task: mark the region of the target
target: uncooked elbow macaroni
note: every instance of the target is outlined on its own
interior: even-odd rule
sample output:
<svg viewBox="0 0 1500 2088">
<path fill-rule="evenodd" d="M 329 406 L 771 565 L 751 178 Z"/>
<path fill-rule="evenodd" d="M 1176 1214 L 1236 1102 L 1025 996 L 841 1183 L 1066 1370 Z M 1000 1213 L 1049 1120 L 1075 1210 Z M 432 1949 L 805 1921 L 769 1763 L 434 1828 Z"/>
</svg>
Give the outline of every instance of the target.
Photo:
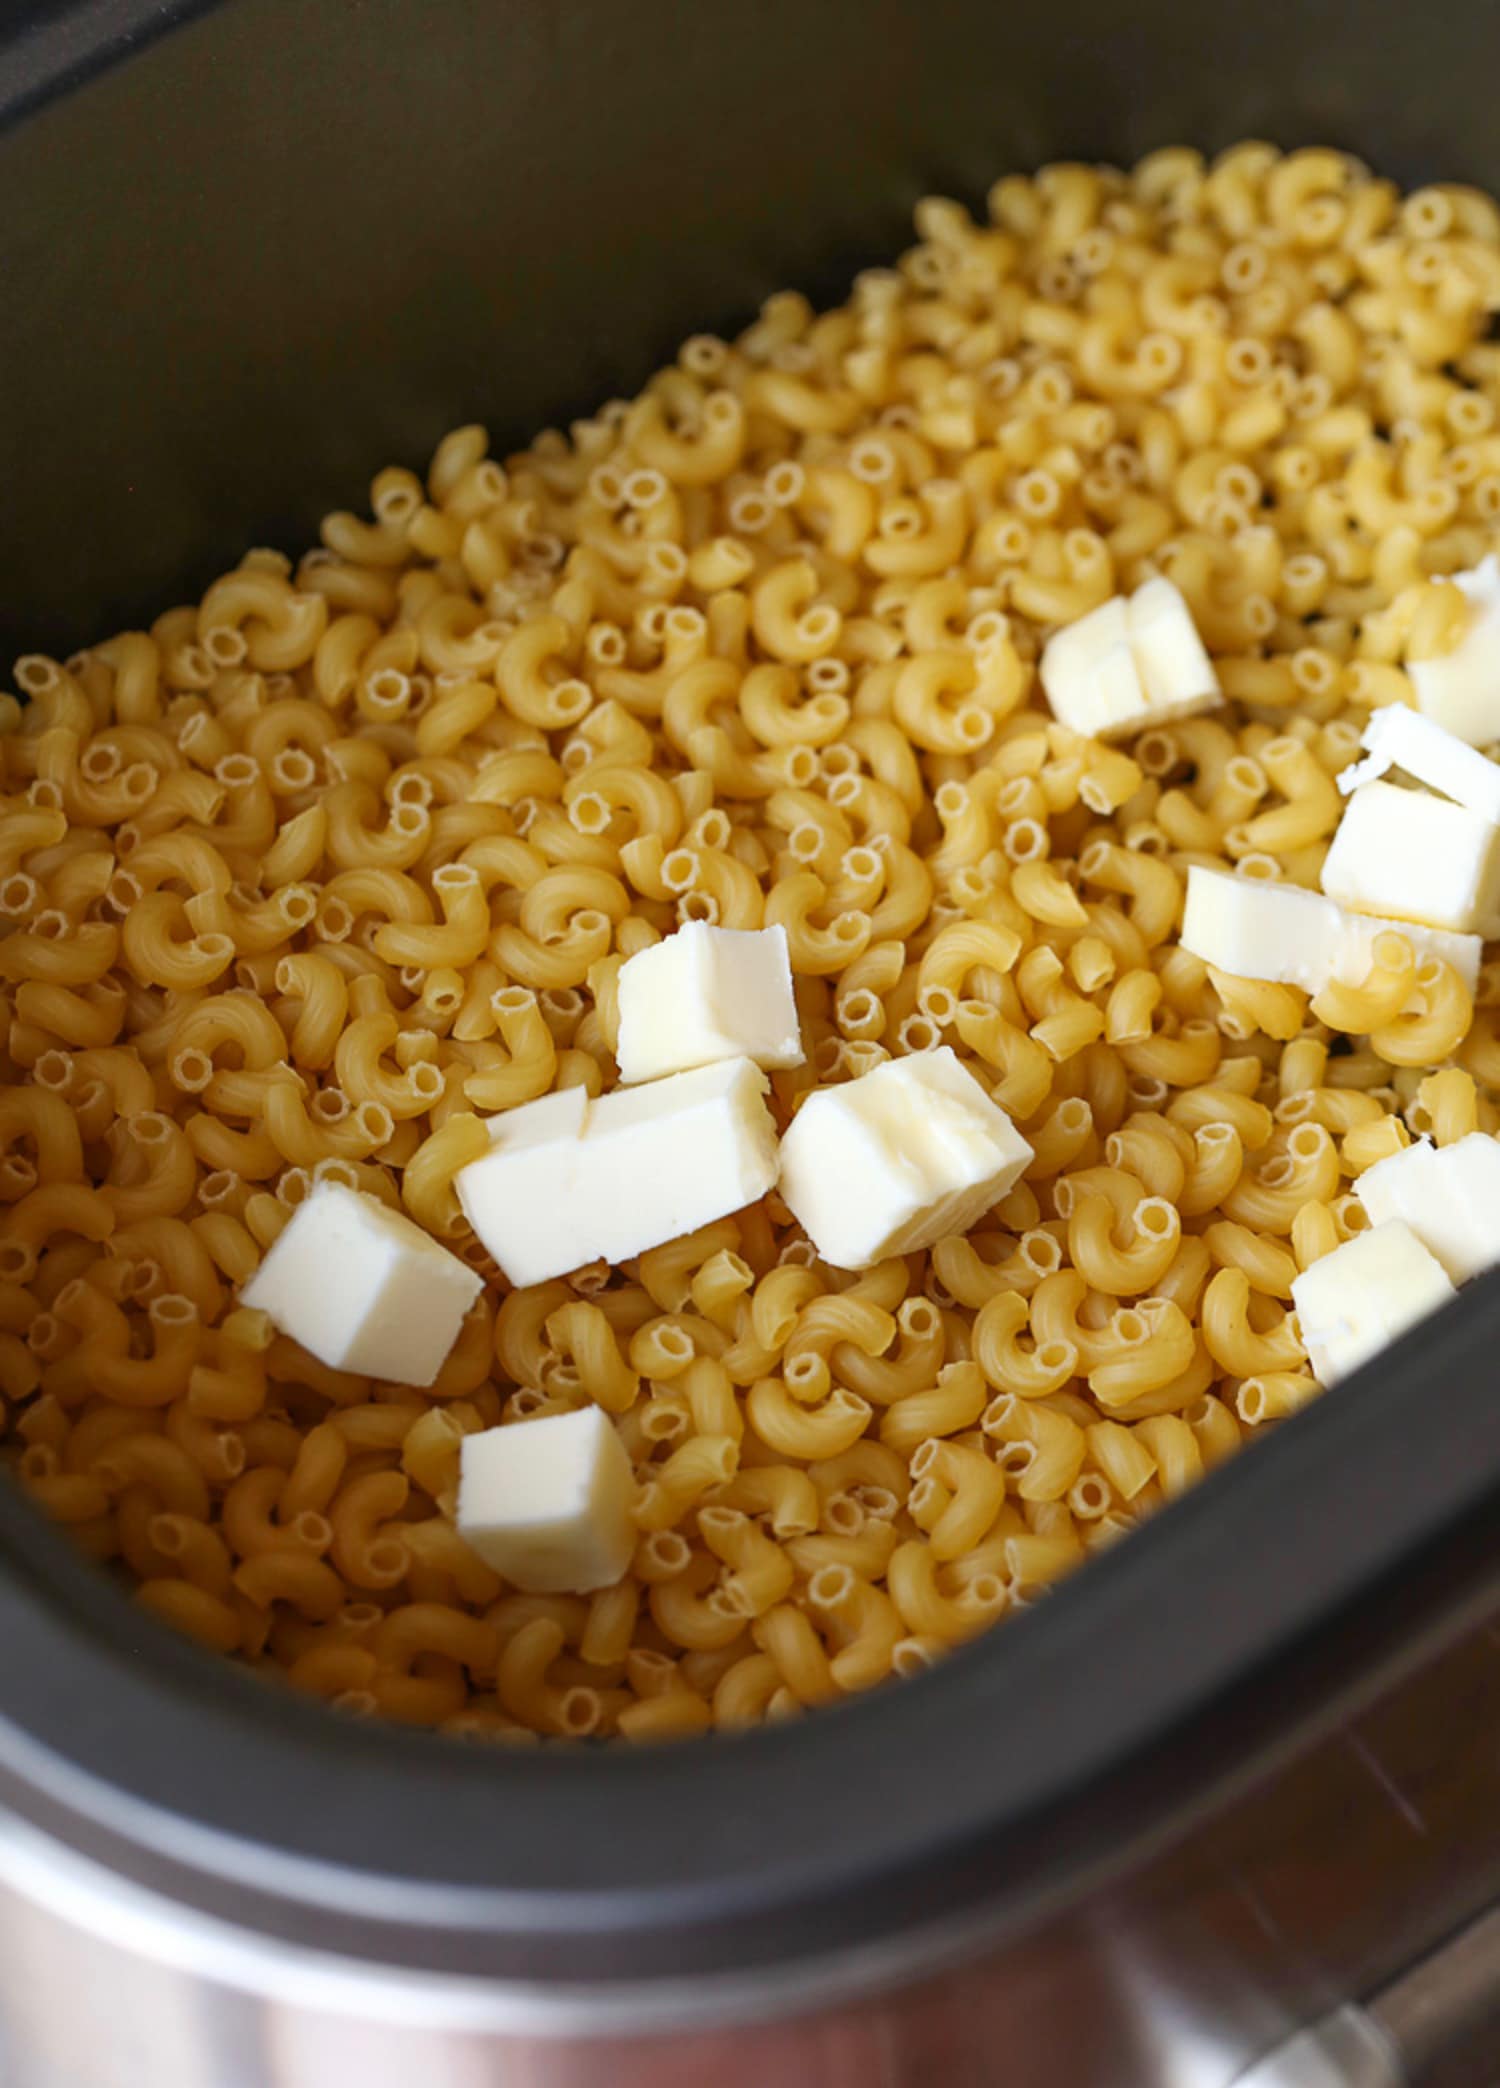
<svg viewBox="0 0 1500 2088">
<path fill-rule="evenodd" d="M 1496 546 L 1500 212 L 1459 188 L 1400 195 L 1343 154 L 1249 147 L 999 181 L 982 220 L 929 198 L 912 249 L 827 314 L 782 294 L 737 339 L 695 336 L 640 394 L 500 462 L 478 426 L 445 437 L 425 477 L 395 467 L 298 562 L 256 550 L 191 606 L 63 660 L 26 656 L 0 706 L 0 1387 L 15 1478 L 159 1618 L 339 1706 L 484 1738 L 683 1735 L 779 1719 L 904 1674 L 1005 1617 L 1316 1395 L 1290 1301 L 1294 1278 L 1366 1225 L 1357 1177 L 1418 1135 L 1443 1145 L 1500 1127 L 1499 963 L 1465 980 L 1390 927 L 1365 975 L 1306 992 L 1215 970 L 1176 943 L 1190 867 L 1315 888 L 1370 709 L 1415 698 L 1406 668 L 1457 643 L 1466 605 L 1449 580 Z M 1035 1162 L 972 1232 L 852 1276 L 822 1263 L 776 1195 L 625 1264 L 510 1292 L 462 1216 L 452 1178 L 489 1147 L 486 1118 L 561 1087 L 612 1088 L 621 964 L 688 921 L 786 930 L 808 1062 L 771 1078 L 782 1129 L 811 1089 L 946 1044 L 1019 1123 Z M 403 1209 L 488 1279 L 434 1385 L 420 1392 L 324 1367 L 236 1299 L 303 1196 L 329 1178 Z M 592 1401 L 611 1417 L 635 1469 L 638 1542 L 625 1578 L 591 1596 L 519 1594 L 466 1547 L 453 1525 L 463 1437 Z M 1160 574 L 1184 593 L 1228 703 L 1106 747 L 1063 728 L 1039 696 L 1035 666 L 1052 631 Z"/>
</svg>

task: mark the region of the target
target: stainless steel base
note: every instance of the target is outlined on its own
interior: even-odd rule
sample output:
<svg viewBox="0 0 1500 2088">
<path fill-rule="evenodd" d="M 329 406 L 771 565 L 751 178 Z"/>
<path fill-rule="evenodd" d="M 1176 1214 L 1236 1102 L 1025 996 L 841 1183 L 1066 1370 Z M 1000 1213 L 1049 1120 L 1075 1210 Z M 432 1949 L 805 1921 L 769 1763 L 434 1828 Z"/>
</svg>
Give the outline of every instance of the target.
<svg viewBox="0 0 1500 2088">
<path fill-rule="evenodd" d="M 849 1959 L 833 1955 L 780 1982 L 561 1992 L 445 1980 L 293 1949 L 166 1902 L 122 1881 L 15 1820 L 0 1822 L 0 2050 L 5 2088 L 476 2088 L 1101 2088 L 1495 2088 L 1500 2061 L 1500 1630 L 1481 1630 L 1211 1820 L 1021 1936 L 930 1934 Z"/>
</svg>

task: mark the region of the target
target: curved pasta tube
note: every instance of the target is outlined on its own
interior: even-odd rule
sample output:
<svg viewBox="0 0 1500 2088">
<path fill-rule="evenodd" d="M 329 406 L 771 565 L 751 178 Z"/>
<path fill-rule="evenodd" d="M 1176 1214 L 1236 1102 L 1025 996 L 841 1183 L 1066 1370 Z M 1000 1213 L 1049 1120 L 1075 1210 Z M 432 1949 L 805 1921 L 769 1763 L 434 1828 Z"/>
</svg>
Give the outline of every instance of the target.
<svg viewBox="0 0 1500 2088">
<path fill-rule="evenodd" d="M 1295 1370 L 1306 1361 L 1292 1313 L 1283 1312 L 1269 1331 L 1259 1333 L 1249 1320 L 1251 1285 L 1242 1269 L 1222 1267 L 1209 1283 L 1202 1302 L 1202 1338 L 1217 1364 L 1240 1377 Z"/>
<path fill-rule="evenodd" d="M 746 437 L 746 414 L 740 398 L 725 390 L 706 393 L 699 408 L 699 431 L 692 437 L 676 434 L 670 429 L 662 400 L 648 391 L 638 400 L 626 422 L 626 436 L 636 454 L 647 465 L 663 472 L 672 483 L 685 487 L 710 485 L 726 479 L 742 460 Z"/>
<path fill-rule="evenodd" d="M 893 1601 L 883 1590 L 856 1576 L 847 1567 L 827 1566 L 815 1573 L 808 1582 L 808 1602 L 838 1646 L 830 1661 L 831 1678 L 840 1689 L 852 1690 L 872 1686 L 892 1672 L 895 1649 L 905 1634 L 905 1624 Z"/>
<path fill-rule="evenodd" d="M 108 922 L 69 923 L 66 916 L 51 909 L 35 918 L 31 925 L 0 940 L 0 978 L 13 983 L 32 981 L 73 988 L 89 987 L 102 980 L 116 962 L 121 942 L 121 929 Z M 209 970 L 214 977 L 213 960 L 220 955 L 216 948 L 212 954 L 196 951 L 198 971 Z M 232 945 L 228 945 L 217 968 L 222 969 L 233 956 Z"/>
<path fill-rule="evenodd" d="M 245 641 L 244 658 L 249 666 L 261 672 L 287 672 L 311 660 L 328 622 L 328 603 L 316 593 L 298 593 L 281 574 L 242 568 L 217 580 L 204 597 L 197 618 L 199 640 L 208 641 L 214 633 L 225 630 L 239 633 Z"/>
<path fill-rule="evenodd" d="M 1076 1345 L 1068 1340 L 1033 1340 L 1029 1347 L 1020 1346 L 1020 1337 L 1029 1326 L 1030 1312 L 1026 1298 L 1013 1289 L 1000 1289 L 981 1305 L 973 1330 L 974 1359 L 986 1379 L 996 1390 L 1025 1398 L 1044 1397 L 1060 1390 L 1079 1370 L 1080 1360 Z"/>
<path fill-rule="evenodd" d="M 988 1388 L 977 1365 L 969 1362 L 953 1362 L 939 1369 L 934 1387 L 904 1394 L 885 1409 L 880 1426 L 880 1441 L 904 1455 L 925 1439 L 956 1434 L 980 1420 L 988 1398 Z"/>
<path fill-rule="evenodd" d="M 344 1095 L 381 1106 L 395 1122 L 424 1114 L 443 1093 L 443 1077 L 437 1066 L 421 1058 L 392 1072 L 384 1056 L 396 1048 L 402 1032 L 396 1016 L 382 1011 L 357 1015 L 343 1030 L 335 1047 L 334 1067 Z"/>
<path fill-rule="evenodd" d="M 913 1541 L 899 1546 L 891 1557 L 887 1571 L 887 1585 L 891 1599 L 908 1631 L 931 1637 L 945 1644 L 957 1643 L 975 1635 L 1009 1607 L 1009 1592 L 997 1574 L 977 1577 L 957 1596 L 945 1596 L 937 1581 L 937 1562 L 927 1542 Z"/>
<path fill-rule="evenodd" d="M 682 799 L 665 778 L 639 763 L 610 760 L 592 764 L 570 779 L 562 794 L 572 823 L 583 833 L 612 833 L 621 817 L 634 829 L 633 836 L 649 834 L 669 851 L 680 837 L 684 823 Z"/>
<path fill-rule="evenodd" d="M 389 1142 L 396 1122 L 386 1104 L 373 1098 L 351 1107 L 343 1092 L 322 1091 L 343 1107 L 322 1106 L 316 1118 L 310 1113 L 306 1094 L 296 1074 L 288 1067 L 285 1076 L 269 1083 L 263 1097 L 263 1131 L 282 1161 L 309 1168 L 326 1159 L 365 1160 Z M 238 1171 L 262 1180 L 272 1169 L 263 1169 L 251 1151 L 235 1147 Z M 219 1164 L 236 1164 L 234 1159 Z"/>
<path fill-rule="evenodd" d="M 795 973 L 819 976 L 842 970 L 868 946 L 872 934 L 869 916 L 855 908 L 839 914 L 826 926 L 816 925 L 811 916 L 823 906 L 828 891 L 822 880 L 811 872 L 802 872 L 778 881 L 766 899 L 765 925 L 785 928 Z"/>
<path fill-rule="evenodd" d="M 1419 1066 L 1441 1061 L 1460 1049 L 1473 1021 L 1474 999 L 1453 967 L 1440 959 L 1428 958 L 1417 965 L 1410 999 L 1393 1018 L 1376 1024 L 1370 1031 L 1370 1043 L 1381 1058 L 1396 1066 Z"/>
<path fill-rule="evenodd" d="M 746 1397 L 746 1417 L 759 1440 L 778 1455 L 805 1460 L 835 1457 L 852 1446 L 864 1432 L 872 1413 L 869 1402 L 840 1386 L 833 1389 L 818 1407 L 805 1406 L 794 1398 L 782 1378 L 768 1377 L 757 1380 Z"/>
<path fill-rule="evenodd" d="M 1175 1257 L 1181 1232 L 1181 1221 L 1176 1206 L 1163 1197 L 1141 1197 L 1129 1217 L 1130 1243 L 1121 1247 L 1116 1237 L 1116 1210 L 1108 1197 L 1085 1192 L 1073 1201 L 1068 1221 L 1068 1248 L 1074 1264 L 1092 1288 L 1111 1296 L 1136 1295 L 1153 1290 Z"/>
<path fill-rule="evenodd" d="M 371 946 L 382 961 L 397 966 L 464 968 L 476 961 L 483 952 L 490 937 L 491 923 L 488 899 L 477 869 L 463 862 L 443 865 L 433 872 L 431 885 L 444 918 L 442 927 L 417 923 L 389 922 L 375 931 Z"/>
<path fill-rule="evenodd" d="M 38 1175 L 53 1183 L 82 1182 L 84 1175 L 83 1152 L 76 1114 L 64 1096 L 37 1085 L 0 1090 L 0 1148 L 8 1149 L 24 1140 L 34 1145 Z"/>
</svg>

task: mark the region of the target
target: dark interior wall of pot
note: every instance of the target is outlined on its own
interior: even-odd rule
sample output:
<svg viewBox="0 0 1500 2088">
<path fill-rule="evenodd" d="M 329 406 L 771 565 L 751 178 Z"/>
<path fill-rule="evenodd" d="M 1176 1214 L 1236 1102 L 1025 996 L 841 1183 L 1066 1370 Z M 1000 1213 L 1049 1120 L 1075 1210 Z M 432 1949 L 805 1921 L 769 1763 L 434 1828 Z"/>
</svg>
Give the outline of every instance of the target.
<svg viewBox="0 0 1500 2088">
<path fill-rule="evenodd" d="M 1476 0 L 1424 9 L 1399 0 L 1231 0 L 1213 7 L 1163 0 L 1016 5 L 997 0 L 783 0 L 224 0 L 156 46 L 14 122 L 0 138 L 0 661 L 31 647 L 63 652 L 201 586 L 249 542 L 303 543 L 328 505 L 360 503 L 374 467 L 392 458 L 419 464 L 454 420 L 484 418 L 501 446 L 635 384 L 690 330 L 732 326 L 781 283 L 834 296 L 857 265 L 898 250 L 913 198 L 933 187 L 978 198 L 996 173 L 1060 155 L 1126 158 L 1175 139 L 1216 147 L 1244 134 L 1345 143 L 1400 177 L 1495 178 L 1490 12 Z M 68 66 L 153 10 L 95 0 L 73 11 Z M 0 39 L 0 111 L 37 85 L 11 72 Z"/>
</svg>

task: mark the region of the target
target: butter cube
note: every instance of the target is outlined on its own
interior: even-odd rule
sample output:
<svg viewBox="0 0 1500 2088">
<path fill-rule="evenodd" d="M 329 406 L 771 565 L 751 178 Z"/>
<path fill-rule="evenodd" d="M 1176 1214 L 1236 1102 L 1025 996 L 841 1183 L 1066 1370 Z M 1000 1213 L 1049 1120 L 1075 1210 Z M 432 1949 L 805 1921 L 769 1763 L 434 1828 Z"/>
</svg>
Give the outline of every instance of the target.
<svg viewBox="0 0 1500 2088">
<path fill-rule="evenodd" d="M 1474 570 L 1449 576 L 1471 605 L 1468 623 L 1453 651 L 1429 660 L 1408 662 L 1406 670 L 1416 694 L 1420 711 L 1471 746 L 1482 747 L 1500 740 L 1500 559 L 1491 554 Z"/>
<path fill-rule="evenodd" d="M 331 1368 L 417 1386 L 431 1385 L 457 1338 L 464 1317 L 482 1287 L 482 1278 L 412 1221 L 371 1196 L 334 1182 L 316 1185 L 294 1214 L 240 1294 L 242 1304 L 265 1312 L 277 1328 Z"/>
<path fill-rule="evenodd" d="M 1180 944 L 1220 970 L 1242 977 L 1293 985 L 1314 994 L 1333 979 L 1359 984 L 1370 972 L 1375 940 L 1385 930 L 1393 930 L 1409 940 L 1418 961 L 1433 955 L 1452 965 L 1472 992 L 1477 981 L 1482 942 L 1476 934 L 1457 934 L 1393 918 L 1350 913 L 1332 900 L 1298 886 L 1215 871 L 1190 864 Z"/>
<path fill-rule="evenodd" d="M 755 1201 L 777 1183 L 778 1159 L 775 1126 L 765 1103 L 766 1075 L 746 1057 L 590 1098 L 582 1087 L 555 1092 L 491 1120 L 492 1149 L 456 1174 L 453 1187 L 476 1233 L 512 1283 L 525 1287 L 600 1259 L 617 1264 Z"/>
<path fill-rule="evenodd" d="M 1375 1226 L 1397 1219 L 1403 1221 L 1458 1285 L 1500 1261 L 1500 1141 L 1477 1131 L 1441 1149 L 1424 1139 L 1379 1161 L 1358 1176 L 1353 1189 Z"/>
<path fill-rule="evenodd" d="M 782 1142 L 781 1195 L 823 1259 L 839 1267 L 856 1270 L 968 1229 L 1015 1184 L 1034 1155 L 1029 1145 L 949 1047 L 888 1061 L 853 1081 L 817 1090 L 803 1104 Z"/>
<path fill-rule="evenodd" d="M 1323 891 L 1355 912 L 1395 917 L 1462 934 L 1480 929 L 1500 905 L 1500 828 L 1464 807 L 1430 793 L 1373 780 L 1355 790 L 1322 866 Z"/>
<path fill-rule="evenodd" d="M 1493 824 L 1500 825 L 1500 765 L 1432 719 L 1400 703 L 1390 703 L 1372 713 L 1361 735 L 1366 757 L 1342 769 L 1337 778 L 1338 789 L 1346 795 L 1382 777 L 1394 769 Z"/>
<path fill-rule="evenodd" d="M 1062 723 L 1080 734 L 1107 740 L 1216 707 L 1222 700 L 1218 679 L 1182 593 L 1166 579 L 1149 579 L 1128 598 L 1117 596 L 1053 635 L 1044 649 L 1039 672 L 1051 709 Z"/>
<path fill-rule="evenodd" d="M 1453 1287 L 1440 1264 L 1405 1223 L 1396 1218 L 1352 1237 L 1292 1280 L 1292 1295 L 1311 1369 L 1325 1387 L 1348 1375 L 1453 1296 Z"/>
<path fill-rule="evenodd" d="M 690 922 L 673 935 L 629 958 L 618 974 L 619 1031 L 616 1052 L 622 1082 L 633 1084 L 720 1061 L 744 1057 L 767 1069 L 800 1065 L 803 1055 L 785 927 L 743 932 Z"/>
<path fill-rule="evenodd" d="M 1245 978 L 1295 985 L 1313 994 L 1330 979 L 1341 926 L 1339 907 L 1317 894 L 1293 885 L 1223 873 L 1190 864 L 1181 938 L 1182 946 L 1220 970 Z"/>
<path fill-rule="evenodd" d="M 459 1534 L 480 1557 L 515 1588 L 531 1593 L 586 1593 L 617 1583 L 629 1563 L 637 1537 L 631 1514 L 635 1488 L 630 1459 L 610 1419 L 600 1408 L 593 1407 L 500 1426 L 462 1438 L 457 1523 Z"/>
</svg>

